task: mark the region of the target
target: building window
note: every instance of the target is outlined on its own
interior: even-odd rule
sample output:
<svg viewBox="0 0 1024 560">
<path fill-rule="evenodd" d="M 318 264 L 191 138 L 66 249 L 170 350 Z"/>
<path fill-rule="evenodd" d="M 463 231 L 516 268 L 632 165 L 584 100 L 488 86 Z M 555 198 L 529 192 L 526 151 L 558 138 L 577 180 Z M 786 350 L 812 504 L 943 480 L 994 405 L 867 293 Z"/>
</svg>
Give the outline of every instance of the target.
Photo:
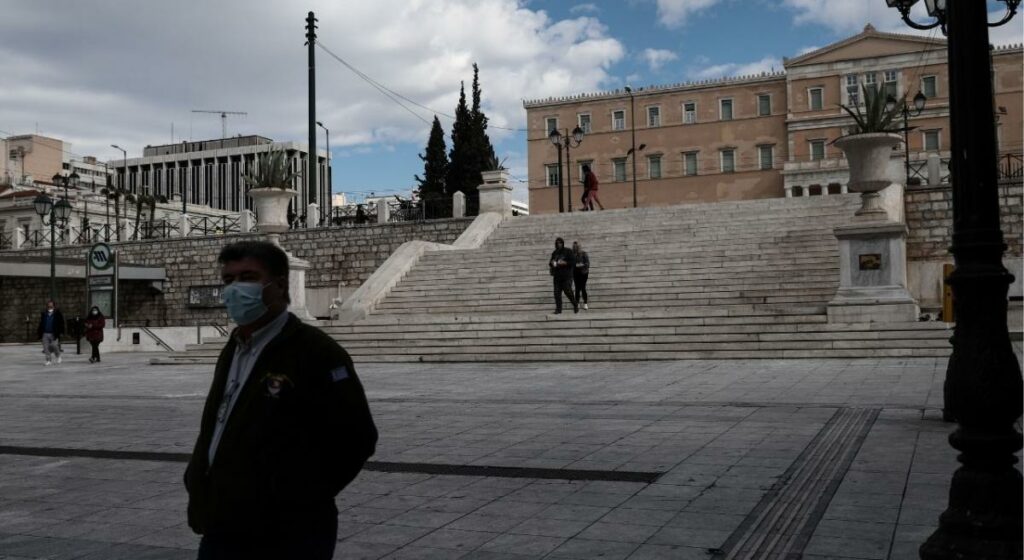
<svg viewBox="0 0 1024 560">
<path fill-rule="evenodd" d="M 612 130 L 624 130 L 625 126 L 625 114 L 624 110 L 618 110 L 612 112 Z"/>
<path fill-rule="evenodd" d="M 759 153 L 759 168 L 762 170 L 769 170 L 774 167 L 773 154 L 773 145 L 762 145 L 758 147 Z"/>
<path fill-rule="evenodd" d="M 770 116 L 772 111 L 771 106 L 771 96 L 767 94 L 758 95 L 758 116 Z"/>
<path fill-rule="evenodd" d="M 845 76 L 847 99 L 847 104 L 851 106 L 860 105 L 859 94 L 858 76 L 855 74 L 851 74 Z"/>
<path fill-rule="evenodd" d="M 660 107 L 657 106 L 647 107 L 648 125 L 650 127 L 660 127 Z"/>
<path fill-rule="evenodd" d="M 731 173 L 736 171 L 735 163 L 735 149 L 725 149 L 720 151 L 721 165 L 721 173 Z"/>
<path fill-rule="evenodd" d="M 652 155 L 648 157 L 648 163 L 649 179 L 657 179 L 661 178 L 662 174 L 661 169 L 661 165 L 662 155 Z"/>
<path fill-rule="evenodd" d="M 720 99 L 720 120 L 733 120 L 733 103 L 732 99 Z"/>
<path fill-rule="evenodd" d="M 581 129 L 587 134 L 591 133 L 591 115 L 588 113 L 578 114 L 578 124 Z"/>
<path fill-rule="evenodd" d="M 940 142 L 940 130 L 927 130 L 923 132 L 923 143 L 925 151 L 937 151 L 941 149 Z"/>
<path fill-rule="evenodd" d="M 937 76 L 922 76 L 921 92 L 928 98 L 932 98 L 937 97 Z"/>
<path fill-rule="evenodd" d="M 698 152 L 687 152 L 683 154 L 684 168 L 684 175 L 689 176 L 694 176 L 698 174 Z"/>
<path fill-rule="evenodd" d="M 624 182 L 626 179 L 626 158 L 618 158 L 612 160 L 613 165 L 614 179 L 615 182 Z"/>
<path fill-rule="evenodd" d="M 889 70 L 884 72 L 883 94 L 886 96 L 890 96 L 897 97 L 898 88 L 897 85 L 897 72 L 894 70 Z"/>
<path fill-rule="evenodd" d="M 547 181 L 546 185 L 550 187 L 554 186 L 558 186 L 560 177 L 560 166 L 556 164 L 545 165 Z"/>
<path fill-rule="evenodd" d="M 825 159 L 825 140 L 821 139 L 819 140 L 813 140 L 809 141 L 810 153 L 810 158 L 812 161 L 823 160 Z"/>
<path fill-rule="evenodd" d="M 819 88 L 811 88 L 808 90 L 809 100 L 809 106 L 810 110 L 817 111 L 823 109 L 823 88 L 817 87 Z"/>
<path fill-rule="evenodd" d="M 687 102 L 683 104 L 683 111 L 684 117 L 683 122 L 686 124 L 692 124 L 696 122 L 696 102 Z"/>
<path fill-rule="evenodd" d="M 864 81 L 865 85 L 870 86 L 877 85 L 877 76 L 875 72 L 864 73 Z"/>
<path fill-rule="evenodd" d="M 555 117 L 546 118 L 546 132 L 549 133 L 553 130 L 558 130 L 558 119 Z"/>
</svg>

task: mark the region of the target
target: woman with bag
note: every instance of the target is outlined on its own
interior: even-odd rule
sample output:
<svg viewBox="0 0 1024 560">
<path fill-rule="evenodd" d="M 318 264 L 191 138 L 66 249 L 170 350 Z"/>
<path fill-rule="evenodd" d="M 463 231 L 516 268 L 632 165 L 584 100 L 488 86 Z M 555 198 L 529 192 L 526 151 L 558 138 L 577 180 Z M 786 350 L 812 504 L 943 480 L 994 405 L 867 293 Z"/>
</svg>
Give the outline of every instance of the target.
<svg viewBox="0 0 1024 560">
<path fill-rule="evenodd" d="M 89 361 L 92 363 L 100 362 L 99 344 L 103 341 L 104 336 L 105 318 L 97 306 L 93 306 L 88 316 L 85 320 L 85 337 L 92 347 L 92 353 Z"/>
</svg>

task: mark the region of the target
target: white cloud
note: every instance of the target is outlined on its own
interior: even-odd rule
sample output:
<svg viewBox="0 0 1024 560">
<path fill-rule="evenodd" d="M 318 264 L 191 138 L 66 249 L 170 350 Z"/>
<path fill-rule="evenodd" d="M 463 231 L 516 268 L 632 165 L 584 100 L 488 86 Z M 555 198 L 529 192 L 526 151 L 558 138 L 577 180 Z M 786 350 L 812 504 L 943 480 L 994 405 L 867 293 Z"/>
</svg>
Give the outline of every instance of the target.
<svg viewBox="0 0 1024 560">
<path fill-rule="evenodd" d="M 807 46 L 799 49 L 795 56 L 800 56 L 817 50 L 821 48 L 820 46 Z"/>
<path fill-rule="evenodd" d="M 659 23 L 670 28 L 678 28 L 685 24 L 690 16 L 705 10 L 717 4 L 720 0 L 657 0 L 657 14 Z"/>
<path fill-rule="evenodd" d="M 903 28 L 910 29 L 902 23 L 898 11 L 894 8 L 888 8 L 885 2 L 861 0 L 851 1 L 829 2 L 826 9 L 820 0 L 783 0 L 783 5 L 795 11 L 794 23 L 801 24 L 821 25 L 838 34 L 853 34 L 861 31 L 866 24 L 870 23 L 880 30 L 893 31 Z"/>
<path fill-rule="evenodd" d="M 591 3 L 586 3 L 573 6 L 570 10 L 570 14 L 595 14 L 600 12 L 600 10 L 595 4 Z"/>
<path fill-rule="evenodd" d="M 138 155 L 144 145 L 168 143 L 172 121 L 180 141 L 191 130 L 195 139 L 220 136 L 220 119 L 211 115 L 191 115 L 190 109 L 221 109 L 247 111 L 249 116 L 228 120 L 229 134 L 260 134 L 283 140 L 306 141 L 306 52 L 302 28 L 307 8 L 270 0 L 183 1 L 129 9 L 119 3 L 73 4 L 56 11 L 36 2 L 6 3 L 0 29 L 0 130 L 17 134 L 39 130 L 74 142 L 74 152 L 112 158 L 111 142 L 126 146 L 130 155 Z M 310 0 L 319 21 L 318 40 L 371 77 L 423 105 L 451 115 L 457 100 L 460 79 L 470 86 L 473 62 L 479 62 L 484 105 L 493 125 L 521 128 L 525 125 L 521 99 L 600 89 L 612 82 L 607 69 L 626 54 L 624 47 L 597 18 L 579 17 L 557 21 L 514 0 L 380 0 L 370 3 Z M 423 144 L 429 128 L 317 48 L 318 117 L 330 127 L 332 149 L 375 144 L 381 151 L 396 143 Z M 496 142 L 512 133 L 491 129 Z M 46 29 L 48 41 L 38 41 L 39 29 Z M 429 122 L 433 115 L 415 108 Z M 450 131 L 450 121 L 442 117 L 444 128 Z"/>
<path fill-rule="evenodd" d="M 678 55 L 670 50 L 646 48 L 642 51 L 641 56 L 647 63 L 652 72 L 657 72 L 664 64 L 678 59 Z"/>
<path fill-rule="evenodd" d="M 726 63 L 708 66 L 701 68 L 693 68 L 688 71 L 688 76 L 692 79 L 712 79 L 726 77 L 756 75 L 763 73 L 774 71 L 780 71 L 783 67 L 781 59 L 769 56 L 767 56 L 757 61 L 746 63 Z"/>
</svg>

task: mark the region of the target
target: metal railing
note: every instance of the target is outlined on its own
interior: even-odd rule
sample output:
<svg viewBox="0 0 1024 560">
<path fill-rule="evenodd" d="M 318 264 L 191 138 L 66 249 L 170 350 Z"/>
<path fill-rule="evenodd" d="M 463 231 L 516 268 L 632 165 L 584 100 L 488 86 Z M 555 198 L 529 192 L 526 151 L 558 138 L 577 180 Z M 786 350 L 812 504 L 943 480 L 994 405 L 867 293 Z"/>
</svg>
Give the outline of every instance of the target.
<svg viewBox="0 0 1024 560">
<path fill-rule="evenodd" d="M 171 220 L 161 219 L 150 222 L 148 221 L 140 223 L 139 232 L 139 236 L 144 239 L 163 239 L 175 237 L 180 237 L 180 227 L 179 222 Z"/>
<path fill-rule="evenodd" d="M 5 231 L 0 231 L 0 250 L 5 250 L 14 249 L 14 235 Z"/>
<path fill-rule="evenodd" d="M 912 180 L 916 178 L 924 185 L 928 184 L 927 160 L 910 161 L 909 171 L 909 178 Z M 950 179 L 949 166 L 951 158 L 945 157 L 940 159 L 940 173 L 945 170 L 945 174 L 940 176 L 940 184 L 950 184 Z"/>
<path fill-rule="evenodd" d="M 213 217 L 203 216 L 191 216 L 188 218 L 189 226 L 189 235 L 190 237 L 199 236 L 221 235 L 229 233 L 237 233 L 241 231 L 239 216 L 228 216 Z"/>
<path fill-rule="evenodd" d="M 364 204 L 353 206 L 342 206 L 333 208 L 331 218 L 328 227 L 358 227 L 374 225 L 377 223 L 377 208 L 375 204 L 364 205 Z"/>
<path fill-rule="evenodd" d="M 1001 179 L 1007 179 L 1020 178 L 1024 177 L 1024 154 L 1018 153 L 1004 153 L 999 156 L 998 161 L 998 177 Z"/>
</svg>

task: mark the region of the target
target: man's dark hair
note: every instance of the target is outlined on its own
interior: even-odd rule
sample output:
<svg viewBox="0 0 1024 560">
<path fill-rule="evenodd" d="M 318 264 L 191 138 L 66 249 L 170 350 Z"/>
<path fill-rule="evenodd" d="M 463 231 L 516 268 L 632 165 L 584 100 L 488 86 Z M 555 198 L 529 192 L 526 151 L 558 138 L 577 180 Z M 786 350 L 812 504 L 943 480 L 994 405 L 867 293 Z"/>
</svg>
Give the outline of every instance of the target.
<svg viewBox="0 0 1024 560">
<path fill-rule="evenodd" d="M 219 264 L 241 260 L 247 258 L 251 258 L 260 262 L 272 276 L 287 278 L 289 273 L 288 258 L 284 251 L 279 247 L 269 242 L 261 241 L 241 241 L 224 246 L 218 257 Z"/>
<path fill-rule="evenodd" d="M 587 173 L 591 171 L 591 170 L 590 166 L 585 164 L 585 165 L 582 166 L 582 171 L 585 173 Z"/>
</svg>

